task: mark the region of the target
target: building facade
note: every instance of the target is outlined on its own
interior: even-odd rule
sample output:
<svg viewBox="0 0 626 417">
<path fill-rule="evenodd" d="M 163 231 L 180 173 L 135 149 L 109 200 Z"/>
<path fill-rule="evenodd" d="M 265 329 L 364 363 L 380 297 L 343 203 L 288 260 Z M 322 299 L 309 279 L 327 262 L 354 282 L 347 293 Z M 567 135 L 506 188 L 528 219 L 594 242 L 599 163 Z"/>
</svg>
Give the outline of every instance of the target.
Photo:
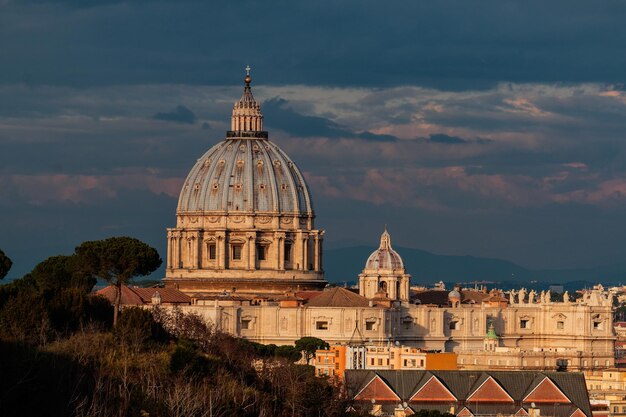
<svg viewBox="0 0 626 417">
<path fill-rule="evenodd" d="M 369 256 L 359 277 L 359 293 L 343 288 L 322 289 L 327 285 L 323 273 L 323 231 L 316 228 L 311 195 L 302 174 L 293 161 L 275 144 L 269 141 L 260 108 L 252 94 L 249 74 L 245 79 L 244 93 L 233 109 L 230 129 L 225 139 L 199 158 L 184 183 L 178 203 L 176 228 L 168 229 L 167 269 L 164 281 L 166 288 L 180 290 L 190 297 L 191 303 L 178 308 L 199 315 L 219 329 L 260 343 L 289 344 L 305 336 L 318 337 L 332 344 L 343 344 L 356 340 L 378 344 L 396 343 L 425 350 L 456 353 L 462 368 L 595 370 L 614 366 L 614 337 L 612 321 L 612 297 L 598 287 L 574 302 L 565 292 L 563 302 L 551 302 L 549 293 L 520 290 L 506 295 L 498 291 L 486 292 L 457 289 L 449 292 L 442 289 L 410 294 L 410 278 L 399 254 L 391 247 L 391 235 L 385 230 L 381 237 L 379 248 Z"/>
<path fill-rule="evenodd" d="M 351 345 L 333 345 L 326 349 L 317 350 L 314 360 L 315 373 L 319 376 L 328 376 L 343 379 L 345 371 L 349 369 L 390 370 L 457 370 L 457 355 L 453 353 L 433 353 L 409 346 L 395 345 L 373 345 L 369 344 Z"/>
</svg>

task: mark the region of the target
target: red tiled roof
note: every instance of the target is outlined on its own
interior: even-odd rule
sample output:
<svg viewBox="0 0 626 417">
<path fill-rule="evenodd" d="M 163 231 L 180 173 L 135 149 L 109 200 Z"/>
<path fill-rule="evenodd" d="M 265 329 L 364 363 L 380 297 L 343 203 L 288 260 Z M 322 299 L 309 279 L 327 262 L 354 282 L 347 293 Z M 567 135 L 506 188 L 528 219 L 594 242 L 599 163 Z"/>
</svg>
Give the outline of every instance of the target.
<svg viewBox="0 0 626 417">
<path fill-rule="evenodd" d="M 178 290 L 173 288 L 146 288 L 128 287 L 133 291 L 146 303 L 151 303 L 152 298 L 155 293 L 158 292 L 161 298 L 161 302 L 167 304 L 171 303 L 175 304 L 190 303 L 191 300 L 190 297 Z"/>
<path fill-rule="evenodd" d="M 344 288 L 338 287 L 334 287 L 323 292 L 319 295 L 309 300 L 308 306 L 317 307 L 365 307 L 369 306 L 369 301 L 364 297 Z"/>
<path fill-rule="evenodd" d="M 296 296 L 305 300 L 310 300 L 322 294 L 324 292 L 322 291 L 301 291 L 295 293 Z"/>
<path fill-rule="evenodd" d="M 121 298 L 120 303 L 123 305 L 137 305 L 150 304 L 152 301 L 152 297 L 157 291 L 161 298 L 161 303 L 166 304 L 190 304 L 191 300 L 190 297 L 176 289 L 170 288 L 148 288 L 130 287 L 123 285 L 121 287 Z M 114 285 L 110 285 L 96 292 L 96 295 L 101 295 L 108 299 L 111 303 L 115 302 L 116 293 Z"/>
</svg>

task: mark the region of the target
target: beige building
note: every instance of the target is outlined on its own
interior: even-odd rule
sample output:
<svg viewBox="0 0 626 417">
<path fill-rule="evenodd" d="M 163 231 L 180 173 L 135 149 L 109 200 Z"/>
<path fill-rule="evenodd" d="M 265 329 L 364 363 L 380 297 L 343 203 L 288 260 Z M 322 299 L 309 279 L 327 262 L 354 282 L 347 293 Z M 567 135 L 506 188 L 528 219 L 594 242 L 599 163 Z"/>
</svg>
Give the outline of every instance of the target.
<svg viewBox="0 0 626 417">
<path fill-rule="evenodd" d="M 415 348 L 458 353 L 460 368 L 543 369 L 599 369 L 613 367 L 614 335 L 612 321 L 612 297 L 598 287 L 572 303 L 566 293 L 563 302 L 551 302 L 549 293 L 522 290 L 505 295 L 497 291 L 487 293 L 457 289 L 449 292 L 442 289 L 421 292 L 412 298 L 410 292 L 410 278 L 399 255 L 392 248 L 390 234 L 385 230 L 380 239 L 380 246 L 366 261 L 359 279 L 359 294 L 344 288 L 323 289 L 326 285 L 323 273 L 323 231 L 315 227 L 312 199 L 304 178 L 295 164 L 279 147 L 268 140 L 259 106 L 252 95 L 248 74 L 242 98 L 233 107 L 231 127 L 224 140 L 213 147 L 196 162 L 182 187 L 176 214 L 176 227 L 169 230 L 165 287 L 181 290 L 191 298 L 191 304 L 179 308 L 198 314 L 221 330 L 262 343 L 289 344 L 304 336 L 318 337 L 332 344 L 352 341 L 356 335 L 373 344 L 397 343 Z"/>
<path fill-rule="evenodd" d="M 168 247 L 165 285 L 191 294 L 223 291 L 253 294 L 272 294 L 283 293 L 291 289 L 322 289 L 325 285 L 321 259 L 323 232 L 314 227 L 314 214 L 310 192 L 302 174 L 294 162 L 275 144 L 268 140 L 268 132 L 263 130 L 263 118 L 259 105 L 253 97 L 250 85 L 251 77 L 246 75 L 243 95 L 233 108 L 231 120 L 231 130 L 226 133 L 226 139 L 214 146 L 198 159 L 188 176 L 181 191 L 176 213 L 176 227 L 167 230 Z"/>
<path fill-rule="evenodd" d="M 617 416 L 621 417 L 626 416 L 626 370 L 612 368 L 600 371 L 586 372 L 585 376 L 590 399 L 597 402 L 605 402 L 608 407 L 609 416 Z"/>
</svg>

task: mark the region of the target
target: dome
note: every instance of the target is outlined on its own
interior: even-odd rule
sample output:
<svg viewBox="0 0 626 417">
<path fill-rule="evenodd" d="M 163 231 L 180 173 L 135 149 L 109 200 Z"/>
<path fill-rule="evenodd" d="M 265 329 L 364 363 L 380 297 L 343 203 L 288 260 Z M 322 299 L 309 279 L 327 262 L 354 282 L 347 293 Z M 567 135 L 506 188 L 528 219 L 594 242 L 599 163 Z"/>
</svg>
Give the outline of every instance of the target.
<svg viewBox="0 0 626 417">
<path fill-rule="evenodd" d="M 451 290 L 448 295 L 448 299 L 461 299 L 461 297 L 462 297 L 460 292 L 456 290 Z"/>
<path fill-rule="evenodd" d="M 180 194 L 177 209 L 177 214 L 201 214 L 206 212 L 233 213 L 242 214 L 264 212 L 276 215 L 287 214 L 313 216 L 311 196 L 302 174 L 294 162 L 275 144 L 269 141 L 267 132 L 263 130 L 263 117 L 260 110 L 260 106 L 253 97 L 250 86 L 251 77 L 247 75 L 245 80 L 246 84 L 242 98 L 234 104 L 231 122 L 231 130 L 227 132 L 226 139 L 209 150 L 198 160 L 187 177 Z"/>
<path fill-rule="evenodd" d="M 181 188 L 176 213 L 176 227 L 167 228 L 166 287 L 178 289 L 190 295 L 231 293 L 244 294 L 248 296 L 266 296 L 298 291 L 318 291 L 326 285 L 322 261 L 324 231 L 315 228 L 314 221 L 315 217 L 310 193 L 301 171 L 280 147 L 268 140 L 268 132 L 263 129 L 263 117 L 260 106 L 253 97 L 250 85 L 252 80 L 248 66 L 243 94 L 232 108 L 231 126 L 223 140 L 213 146 L 196 161 Z"/>
<path fill-rule="evenodd" d="M 391 248 L 391 239 L 389 234 L 386 229 L 381 236 L 380 247 L 368 257 L 365 268 L 367 270 L 375 270 L 384 269 L 397 270 L 404 269 L 403 261 L 399 254 Z"/>
<path fill-rule="evenodd" d="M 189 173 L 181 191 L 177 209 L 177 213 L 214 211 L 221 212 L 269 212 L 277 214 L 312 214 L 313 210 L 311 196 L 303 176 L 295 164 L 278 146 L 266 139 L 228 138 L 207 151 L 197 162 Z"/>
</svg>

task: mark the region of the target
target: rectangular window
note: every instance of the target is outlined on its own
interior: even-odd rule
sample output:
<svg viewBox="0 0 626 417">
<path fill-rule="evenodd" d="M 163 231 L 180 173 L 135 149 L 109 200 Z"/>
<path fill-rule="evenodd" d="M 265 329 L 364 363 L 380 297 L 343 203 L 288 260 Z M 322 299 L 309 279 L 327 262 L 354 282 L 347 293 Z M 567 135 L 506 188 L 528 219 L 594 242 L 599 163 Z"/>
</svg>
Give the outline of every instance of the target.
<svg viewBox="0 0 626 417">
<path fill-rule="evenodd" d="M 211 260 L 215 260 L 216 258 L 216 246 L 215 244 L 211 244 L 208 246 L 209 258 Z"/>
<path fill-rule="evenodd" d="M 241 260 L 242 250 L 242 245 L 238 244 L 233 244 L 232 247 L 232 259 L 235 260 Z"/>
<path fill-rule="evenodd" d="M 557 329 L 562 330 L 564 329 L 564 322 L 562 321 L 557 321 Z"/>
<path fill-rule="evenodd" d="M 250 329 L 251 327 L 251 320 L 249 319 L 242 319 L 241 322 L 241 329 L 243 330 Z"/>
<path fill-rule="evenodd" d="M 383 362 L 382 358 L 379 358 L 378 361 L 378 366 L 382 366 Z"/>
<path fill-rule="evenodd" d="M 319 330 L 328 330 L 328 322 L 326 321 L 317 321 L 316 324 L 316 329 Z"/>
<path fill-rule="evenodd" d="M 529 320 L 527 319 L 521 319 L 520 322 L 520 328 L 522 329 L 526 329 L 530 327 L 529 324 Z"/>
<path fill-rule="evenodd" d="M 285 243 L 284 246 L 284 261 L 290 261 L 291 259 L 291 255 L 292 247 L 291 243 Z"/>
<path fill-rule="evenodd" d="M 366 322 L 366 330 L 370 331 L 374 330 L 375 322 L 371 321 L 367 321 L 369 322 Z"/>
<path fill-rule="evenodd" d="M 257 258 L 259 261 L 263 261 L 266 260 L 267 254 L 267 246 L 258 244 L 256 248 L 257 250 Z"/>
</svg>

